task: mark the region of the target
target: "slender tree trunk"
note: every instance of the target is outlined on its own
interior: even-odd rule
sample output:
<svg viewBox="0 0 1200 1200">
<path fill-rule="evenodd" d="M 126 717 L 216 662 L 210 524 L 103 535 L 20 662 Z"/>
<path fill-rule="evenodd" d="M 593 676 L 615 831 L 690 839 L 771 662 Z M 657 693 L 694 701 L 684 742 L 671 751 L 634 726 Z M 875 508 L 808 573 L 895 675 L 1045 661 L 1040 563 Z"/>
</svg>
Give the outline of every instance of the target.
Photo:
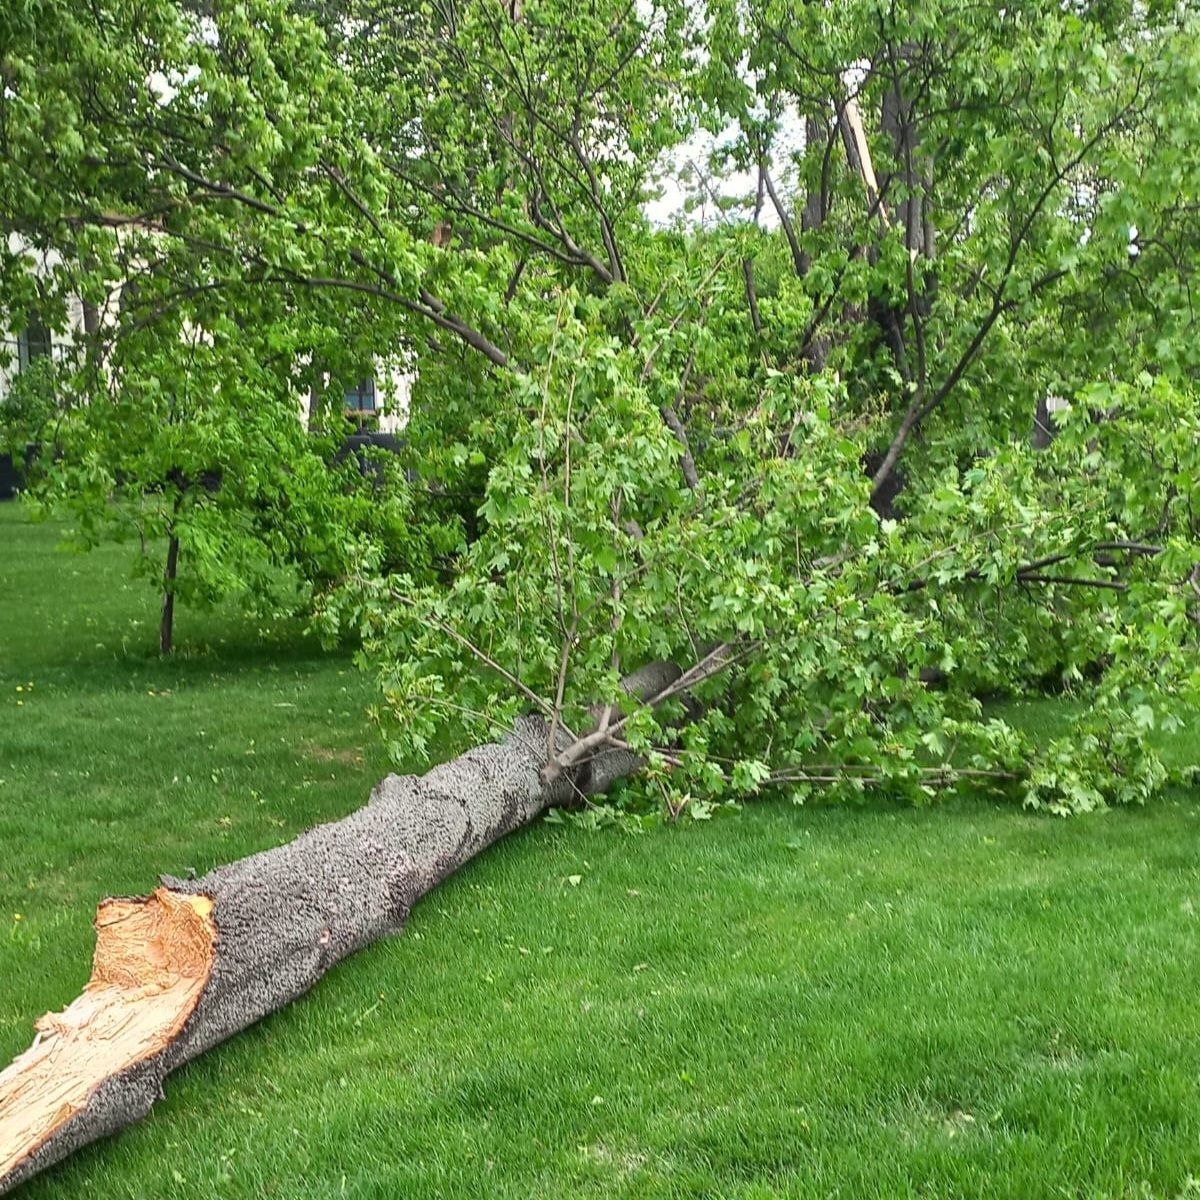
<svg viewBox="0 0 1200 1200">
<path fill-rule="evenodd" d="M 173 628 L 175 593 L 179 547 L 179 540 L 172 522 L 168 546 L 167 558 L 163 578 L 163 592 L 160 628 L 160 653 L 164 656 L 169 656 L 173 649 Z"/>
<path fill-rule="evenodd" d="M 805 189 L 804 203 L 801 215 L 801 230 L 807 233 L 821 228 L 824 223 L 828 199 L 824 189 L 824 171 L 818 173 L 815 179 L 810 178 Z M 828 139 L 829 131 L 827 124 L 818 117 L 810 115 L 805 117 L 804 140 L 806 157 L 811 158 L 814 148 L 823 147 Z M 806 251 L 803 255 L 803 267 L 806 274 L 812 262 Z"/>
<path fill-rule="evenodd" d="M 896 217 L 904 233 L 906 247 L 911 254 L 925 255 L 926 224 L 923 164 L 919 158 L 919 135 L 911 99 L 904 93 L 901 82 L 893 82 L 883 96 L 881 123 L 884 132 L 892 142 L 896 176 L 901 180 L 900 197 L 896 202 Z M 881 185 L 886 189 L 892 180 L 890 175 Z"/>
<path fill-rule="evenodd" d="M 807 185 L 801 219 L 802 230 L 807 233 L 822 228 L 827 214 L 828 198 L 825 189 L 825 173 L 823 169 L 814 179 L 810 179 Z M 823 371 L 827 361 L 831 342 L 828 334 L 814 330 L 806 355 L 809 370 L 814 374 Z M 822 119 L 809 115 L 805 121 L 805 145 L 806 155 L 811 156 L 813 148 L 825 145 L 829 136 L 829 127 Z M 810 266 L 808 253 L 803 256 L 805 274 Z"/>
</svg>

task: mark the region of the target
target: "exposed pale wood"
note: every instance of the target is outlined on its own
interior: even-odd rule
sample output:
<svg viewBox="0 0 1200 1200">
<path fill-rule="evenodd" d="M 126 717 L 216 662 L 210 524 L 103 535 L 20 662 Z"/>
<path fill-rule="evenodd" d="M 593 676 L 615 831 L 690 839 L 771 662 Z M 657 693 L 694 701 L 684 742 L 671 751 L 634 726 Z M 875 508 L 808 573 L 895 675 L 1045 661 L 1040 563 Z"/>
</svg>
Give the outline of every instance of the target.
<svg viewBox="0 0 1200 1200">
<path fill-rule="evenodd" d="M 61 1012 L 47 1014 L 36 1022 L 37 1036 L 32 1046 L 0 1074 L 0 1179 L 45 1143 L 50 1136 L 86 1105 L 98 1085 L 140 1061 L 159 1053 L 177 1036 L 192 1013 L 212 970 L 216 939 L 211 900 L 202 895 L 179 895 L 162 887 L 144 899 L 105 900 L 96 914 L 97 941 L 91 977 L 82 994 Z"/>
<path fill-rule="evenodd" d="M 843 111 L 847 139 L 852 150 L 852 162 L 859 173 L 866 189 L 869 203 L 873 205 L 878 204 L 879 217 L 885 229 L 890 227 L 890 217 L 886 206 L 879 197 L 879 186 L 857 100 L 852 97 L 847 100 Z"/>
</svg>

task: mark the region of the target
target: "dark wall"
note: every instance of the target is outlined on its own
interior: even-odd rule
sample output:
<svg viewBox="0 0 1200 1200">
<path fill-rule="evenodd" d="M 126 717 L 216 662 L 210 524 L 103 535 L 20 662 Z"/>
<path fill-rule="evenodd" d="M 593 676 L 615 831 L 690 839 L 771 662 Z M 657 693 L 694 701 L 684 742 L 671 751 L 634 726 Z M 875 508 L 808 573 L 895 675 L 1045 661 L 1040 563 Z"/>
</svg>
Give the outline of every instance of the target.
<svg viewBox="0 0 1200 1200">
<path fill-rule="evenodd" d="M 0 500 L 10 499 L 14 497 L 21 482 L 21 476 L 14 463 L 11 455 L 0 455 Z"/>
</svg>

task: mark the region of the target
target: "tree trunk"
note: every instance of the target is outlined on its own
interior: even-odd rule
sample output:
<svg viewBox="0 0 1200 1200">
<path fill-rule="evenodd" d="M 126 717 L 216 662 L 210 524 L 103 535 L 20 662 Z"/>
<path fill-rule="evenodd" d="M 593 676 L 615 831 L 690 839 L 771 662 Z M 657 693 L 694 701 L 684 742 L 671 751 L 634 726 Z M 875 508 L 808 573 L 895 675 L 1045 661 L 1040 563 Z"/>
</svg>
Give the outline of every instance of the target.
<svg viewBox="0 0 1200 1200">
<path fill-rule="evenodd" d="M 192 882 L 161 876 L 162 886 L 147 898 L 104 901 L 95 917 L 98 935 L 91 981 L 66 1010 L 40 1018 L 33 1046 L 0 1074 L 0 1194 L 77 1149 L 144 1116 L 158 1097 L 167 1073 L 306 992 L 333 964 L 363 946 L 402 929 L 412 904 L 474 855 L 555 803 L 566 803 L 581 791 L 598 791 L 639 765 L 631 755 L 611 752 L 549 784 L 542 779 L 548 744 L 547 726 L 540 718 L 526 717 L 499 743 L 482 745 L 422 776 L 389 776 L 373 791 L 368 805 L 339 821 L 314 828 L 294 841 L 219 868 Z"/>
<path fill-rule="evenodd" d="M 100 325 L 99 310 L 95 304 L 85 299 L 81 302 L 84 333 L 91 337 L 99 331 Z"/>
<path fill-rule="evenodd" d="M 825 170 L 821 170 L 815 181 L 810 179 L 807 185 L 801 220 L 802 231 L 807 233 L 822 227 L 827 215 L 829 199 L 826 190 Z M 831 342 L 828 334 L 814 330 L 806 356 L 808 367 L 813 374 L 823 372 L 828 358 Z M 812 149 L 828 142 L 829 130 L 822 119 L 809 115 L 805 121 L 805 145 L 806 155 L 811 155 Z M 804 265 L 806 273 L 809 266 L 809 257 L 806 252 Z"/>
<path fill-rule="evenodd" d="M 882 129 L 892 142 L 896 174 L 901 180 L 900 198 L 896 203 L 896 217 L 904 232 L 906 249 L 912 254 L 922 256 L 928 252 L 925 243 L 927 231 L 925 200 L 925 176 L 920 158 L 920 139 L 912 101 L 903 88 L 903 75 L 897 72 L 897 77 L 884 93 L 881 120 Z M 905 46 L 900 52 L 901 58 L 906 58 L 913 48 Z M 887 191 L 890 180 L 890 176 L 880 184 Z"/>
<path fill-rule="evenodd" d="M 167 558 L 163 579 L 163 595 L 160 628 L 160 653 L 164 656 L 170 656 L 173 648 L 173 627 L 175 592 L 179 546 L 179 541 L 173 527 L 169 538 Z"/>
<path fill-rule="evenodd" d="M 1036 450 L 1043 450 L 1047 448 L 1053 439 L 1053 431 L 1047 396 L 1043 394 L 1037 398 L 1034 420 L 1030 440 L 1031 446 Z"/>
</svg>

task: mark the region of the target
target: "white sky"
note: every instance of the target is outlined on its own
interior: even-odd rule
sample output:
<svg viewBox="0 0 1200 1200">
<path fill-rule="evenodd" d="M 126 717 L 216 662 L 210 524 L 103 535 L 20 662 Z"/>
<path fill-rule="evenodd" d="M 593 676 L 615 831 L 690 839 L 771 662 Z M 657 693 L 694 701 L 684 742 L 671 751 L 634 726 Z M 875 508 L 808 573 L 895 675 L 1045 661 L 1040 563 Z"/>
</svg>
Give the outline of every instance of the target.
<svg viewBox="0 0 1200 1200">
<path fill-rule="evenodd" d="M 657 225 L 666 226 L 681 220 L 688 224 L 709 225 L 732 219 L 752 219 L 757 183 L 756 170 L 739 171 L 721 169 L 719 181 L 709 178 L 707 187 L 701 181 L 709 175 L 709 159 L 715 148 L 732 141 L 738 130 L 731 124 L 718 137 L 700 130 L 669 155 L 662 168 L 662 195 L 643 206 L 648 218 Z M 804 151 L 804 124 L 794 110 L 781 118 L 769 166 L 776 189 L 785 205 L 793 199 L 795 179 L 793 156 Z M 768 198 L 764 204 L 759 223 L 768 228 L 778 226 L 778 219 Z M 743 199 L 744 206 L 724 214 L 716 200 Z M 689 215 L 685 210 L 689 199 L 698 202 Z"/>
</svg>

